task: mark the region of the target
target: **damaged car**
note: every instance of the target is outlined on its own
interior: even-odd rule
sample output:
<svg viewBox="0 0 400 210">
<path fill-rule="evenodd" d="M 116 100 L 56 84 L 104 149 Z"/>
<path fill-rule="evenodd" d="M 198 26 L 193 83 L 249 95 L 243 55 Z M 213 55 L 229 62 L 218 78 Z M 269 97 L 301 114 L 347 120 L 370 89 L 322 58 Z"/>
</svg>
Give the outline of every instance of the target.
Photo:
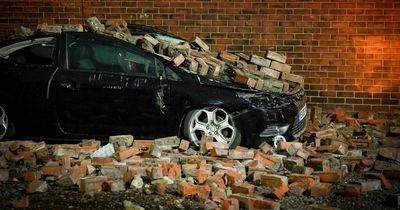
<svg viewBox="0 0 400 210">
<path fill-rule="evenodd" d="M 19 138 L 52 138 L 71 139 L 88 138 L 107 139 L 109 135 L 131 134 L 138 138 L 155 138 L 175 135 L 190 140 L 192 145 L 199 146 L 202 135 L 214 136 L 215 141 L 228 143 L 231 148 L 243 143 L 252 146 L 257 146 L 265 141 L 271 141 L 278 136 L 283 139 L 292 140 L 300 135 L 306 127 L 306 98 L 303 88 L 292 86 L 289 92 L 262 92 L 233 82 L 191 73 L 187 69 L 175 66 L 168 61 L 139 47 L 113 37 L 87 32 L 65 32 L 60 35 L 38 35 L 3 41 L 0 45 L 0 117 L 0 139 Z M 168 34 L 161 35 L 168 38 Z"/>
</svg>

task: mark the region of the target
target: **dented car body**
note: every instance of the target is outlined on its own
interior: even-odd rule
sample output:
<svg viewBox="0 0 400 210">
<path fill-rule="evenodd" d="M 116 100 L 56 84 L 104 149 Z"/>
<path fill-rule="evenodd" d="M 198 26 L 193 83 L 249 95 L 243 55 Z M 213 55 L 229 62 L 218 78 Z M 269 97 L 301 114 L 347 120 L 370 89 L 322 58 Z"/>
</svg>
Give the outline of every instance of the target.
<svg viewBox="0 0 400 210">
<path fill-rule="evenodd" d="M 218 141 L 226 141 L 232 146 L 241 142 L 256 147 L 263 141 L 271 140 L 274 136 L 281 135 L 290 140 L 300 135 L 305 130 L 306 97 L 301 87 L 291 88 L 290 93 L 262 92 L 231 82 L 197 75 L 189 72 L 183 68 L 173 66 L 170 62 L 133 45 L 112 37 L 91 33 L 68 32 L 54 36 L 33 36 L 2 42 L 0 48 L 0 62 L 2 67 L 0 71 L 0 105 L 9 121 L 2 124 L 4 136 L 32 137 L 36 136 L 62 138 L 98 138 L 103 139 L 111 135 L 132 134 L 138 138 L 153 138 L 174 135 L 189 139 L 198 146 L 200 138 L 197 133 L 212 135 Z"/>
</svg>

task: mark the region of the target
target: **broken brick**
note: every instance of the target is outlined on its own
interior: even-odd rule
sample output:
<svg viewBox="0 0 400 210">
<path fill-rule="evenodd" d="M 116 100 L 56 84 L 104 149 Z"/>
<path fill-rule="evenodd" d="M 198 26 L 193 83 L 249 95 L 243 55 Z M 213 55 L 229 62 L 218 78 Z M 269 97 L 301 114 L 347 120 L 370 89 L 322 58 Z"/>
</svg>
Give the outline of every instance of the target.
<svg viewBox="0 0 400 210">
<path fill-rule="evenodd" d="M 228 170 L 225 174 L 226 179 L 227 181 L 226 180 L 226 185 L 230 186 L 234 184 L 243 182 L 243 179 L 241 175 L 236 171 L 232 170 Z"/>
<path fill-rule="evenodd" d="M 205 203 L 209 198 L 211 192 L 211 188 L 207 185 L 202 185 L 204 186 L 198 186 L 197 189 L 197 195 L 200 202 L 201 203 Z"/>
<path fill-rule="evenodd" d="M 93 192 L 98 192 L 102 191 L 103 187 L 103 184 L 109 179 L 105 176 L 94 176 L 90 177 L 84 177 L 80 179 L 79 186 L 79 191 L 82 192 L 86 193 Z"/>
<path fill-rule="evenodd" d="M 28 185 L 26 189 L 26 193 L 45 192 L 46 192 L 48 187 L 48 186 L 46 181 L 35 180 L 28 184 Z"/>
<path fill-rule="evenodd" d="M 302 182 L 295 182 L 291 183 L 288 187 L 289 187 L 289 192 L 295 195 L 299 196 L 303 195 L 304 192 L 308 189 L 308 185 Z"/>
<path fill-rule="evenodd" d="M 185 151 L 189 149 L 190 143 L 189 141 L 185 140 L 181 140 L 179 147 L 180 152 L 181 151 Z"/>
<path fill-rule="evenodd" d="M 197 190 L 196 186 L 192 184 L 185 181 L 180 181 L 178 185 L 178 193 L 184 197 L 196 196 L 195 195 L 197 194 Z"/>
<path fill-rule="evenodd" d="M 346 186 L 345 184 L 344 194 L 347 196 L 360 196 L 361 194 L 361 185 L 359 184 L 347 184 Z"/>
<path fill-rule="evenodd" d="M 254 209 L 252 210 L 260 209 L 279 210 L 280 208 L 280 203 L 272 200 L 263 198 L 261 199 L 254 198 L 239 194 L 233 194 L 228 198 L 233 198 L 238 200 L 239 202 L 240 208 L 249 209 Z"/>
<path fill-rule="evenodd" d="M 365 174 L 367 178 L 371 177 L 372 178 L 376 178 L 380 179 L 381 183 L 385 189 L 391 189 L 392 187 L 392 185 L 388 179 L 386 179 L 385 175 L 382 173 L 377 173 L 369 172 Z"/>
<path fill-rule="evenodd" d="M 358 182 L 361 186 L 361 193 L 365 193 L 376 190 L 380 190 L 381 188 L 381 181 L 379 180 L 374 179 L 370 179 L 368 180 L 357 180 L 357 184 Z"/>
<path fill-rule="evenodd" d="M 119 161 L 124 160 L 130 157 L 140 154 L 141 152 L 138 148 L 134 147 L 131 147 L 124 149 L 117 152 L 116 155 Z"/>
<path fill-rule="evenodd" d="M 221 210 L 239 210 L 239 201 L 237 199 L 233 198 L 227 198 L 226 200 L 225 198 L 222 202 Z"/>
<path fill-rule="evenodd" d="M 20 199 L 16 199 L 12 201 L 12 204 L 13 208 L 28 208 L 29 206 L 29 199 L 28 197 L 24 197 Z"/>
<path fill-rule="evenodd" d="M 62 174 L 63 172 L 63 168 L 60 166 L 46 166 L 42 167 L 42 174 L 45 175 L 50 175 L 57 176 Z"/>
<path fill-rule="evenodd" d="M 309 189 L 316 184 L 319 183 L 319 176 L 312 175 L 294 174 L 292 173 L 289 177 L 289 181 L 290 183 L 297 182 L 301 182 L 307 184 L 307 185 Z"/>
<path fill-rule="evenodd" d="M 318 172 L 314 172 L 315 175 L 319 176 L 321 182 L 336 183 L 337 183 L 341 182 L 343 174 L 344 173 L 340 170 L 336 170 L 334 171 L 330 171 Z"/>
<path fill-rule="evenodd" d="M 37 171 L 29 171 L 25 173 L 24 176 L 24 181 L 29 182 L 31 182 L 35 180 L 39 180 L 41 177 L 41 172 Z"/>
<path fill-rule="evenodd" d="M 253 159 L 254 157 L 254 151 L 246 148 L 244 150 L 239 149 L 239 145 L 236 149 L 233 149 L 229 150 L 229 153 L 228 158 L 231 159 L 241 160 L 248 159 Z"/>
<path fill-rule="evenodd" d="M 310 191 L 311 196 L 316 197 L 322 197 L 329 196 L 331 193 L 332 184 L 326 183 L 318 183 L 311 187 Z"/>
<path fill-rule="evenodd" d="M 218 187 L 221 188 L 225 188 L 225 183 L 222 177 L 215 175 L 210 177 L 206 180 L 206 184 L 210 186 L 214 183 L 217 184 Z"/>
<path fill-rule="evenodd" d="M 252 194 L 254 194 L 255 190 L 255 186 L 251 184 L 247 183 L 234 183 L 236 184 L 232 184 L 231 187 L 233 193 Z"/>
</svg>

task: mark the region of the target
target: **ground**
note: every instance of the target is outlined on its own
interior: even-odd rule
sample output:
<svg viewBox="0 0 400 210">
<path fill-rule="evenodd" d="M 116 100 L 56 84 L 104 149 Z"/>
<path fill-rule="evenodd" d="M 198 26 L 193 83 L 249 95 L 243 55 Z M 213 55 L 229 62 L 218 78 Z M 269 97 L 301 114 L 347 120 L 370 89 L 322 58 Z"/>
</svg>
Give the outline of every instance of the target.
<svg viewBox="0 0 400 210">
<path fill-rule="evenodd" d="M 12 200 L 25 196 L 29 196 L 29 209 L 124 209 L 123 201 L 128 200 L 147 209 L 203 209 L 206 207 L 197 201 L 197 199 L 183 199 L 181 196 L 167 193 L 163 196 L 152 194 L 148 195 L 144 192 L 140 192 L 130 189 L 124 192 L 117 193 L 105 192 L 96 193 L 92 195 L 80 193 L 77 186 L 68 188 L 57 186 L 49 182 L 49 190 L 44 193 L 37 193 L 29 195 L 25 195 L 25 182 L 14 182 L 1 183 L 0 188 L 0 209 L 12 209 Z M 396 180 L 390 180 L 394 187 L 390 190 L 384 190 L 374 191 L 358 197 L 346 197 L 340 194 L 343 189 L 344 184 L 358 179 L 362 177 L 361 173 L 354 172 L 347 175 L 345 179 L 334 187 L 333 194 L 328 197 L 315 198 L 308 195 L 300 196 L 296 196 L 288 194 L 281 200 L 275 199 L 281 203 L 281 209 L 308 209 L 310 204 L 316 204 L 340 208 L 341 209 L 399 209 L 390 205 L 386 199 L 388 195 L 400 192 L 400 182 Z"/>
</svg>

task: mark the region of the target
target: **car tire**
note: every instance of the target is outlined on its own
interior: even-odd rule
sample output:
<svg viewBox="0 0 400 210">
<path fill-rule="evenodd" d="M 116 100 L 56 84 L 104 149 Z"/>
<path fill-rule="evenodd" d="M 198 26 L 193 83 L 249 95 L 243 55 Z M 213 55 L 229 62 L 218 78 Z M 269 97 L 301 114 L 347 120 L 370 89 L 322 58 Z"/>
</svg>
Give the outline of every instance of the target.
<svg viewBox="0 0 400 210">
<path fill-rule="evenodd" d="M 234 148 L 240 144 L 242 137 L 242 133 L 240 128 L 228 112 L 221 108 L 215 107 L 206 107 L 199 109 L 193 110 L 188 113 L 184 121 L 184 133 L 185 137 L 190 141 L 193 146 L 199 147 L 201 138 L 204 135 L 208 135 L 213 137 L 214 141 L 221 142 L 226 142 L 230 148 Z"/>
<path fill-rule="evenodd" d="M 10 139 L 14 136 L 15 132 L 15 128 L 14 124 L 9 117 L 4 109 L 0 106 L 0 140 L 6 140 Z"/>
</svg>

